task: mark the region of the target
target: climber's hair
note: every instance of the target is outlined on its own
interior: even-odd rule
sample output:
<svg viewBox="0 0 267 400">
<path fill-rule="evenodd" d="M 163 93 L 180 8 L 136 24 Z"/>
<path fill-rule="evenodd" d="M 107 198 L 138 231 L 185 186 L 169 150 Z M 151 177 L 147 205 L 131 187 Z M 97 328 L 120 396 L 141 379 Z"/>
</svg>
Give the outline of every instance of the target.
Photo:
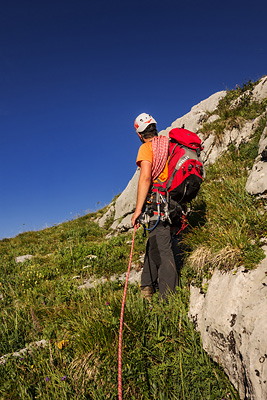
<svg viewBox="0 0 267 400">
<path fill-rule="evenodd" d="M 152 138 L 156 136 L 158 136 L 157 127 L 156 129 L 156 124 L 150 124 L 144 131 L 140 133 L 141 135 L 144 139 L 148 139 Z"/>
</svg>

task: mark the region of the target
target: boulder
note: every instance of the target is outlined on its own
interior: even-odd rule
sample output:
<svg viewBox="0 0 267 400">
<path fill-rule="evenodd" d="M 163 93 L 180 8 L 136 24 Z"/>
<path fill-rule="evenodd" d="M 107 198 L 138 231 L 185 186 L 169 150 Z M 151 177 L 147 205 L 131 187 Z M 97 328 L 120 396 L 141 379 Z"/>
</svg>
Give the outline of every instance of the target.
<svg viewBox="0 0 267 400">
<path fill-rule="evenodd" d="M 25 255 L 16 257 L 15 258 L 16 263 L 22 262 L 26 262 L 24 261 L 29 260 L 33 258 L 35 256 L 31 255 Z"/>
<path fill-rule="evenodd" d="M 133 228 L 131 221 L 132 213 L 127 215 L 123 219 L 117 226 L 117 231 L 119 232 L 123 232 L 128 230 L 132 228 Z"/>
<path fill-rule="evenodd" d="M 267 259 L 266 257 L 255 270 L 248 271 L 243 268 L 233 272 L 223 272 L 216 269 L 212 277 L 206 286 L 207 290 L 206 295 L 198 288 L 191 286 L 190 294 L 189 318 L 194 322 L 196 328 L 200 333 L 203 346 L 212 359 L 222 366 L 230 380 L 239 392 L 240 398 L 254 400 L 267 399 L 267 337 L 265 333 L 267 329 Z M 267 246 L 262 247 L 267 257 Z"/>
<path fill-rule="evenodd" d="M 246 185 L 246 190 L 252 195 L 262 195 L 267 194 L 267 162 L 262 159 L 262 151 L 266 148 L 267 144 L 267 126 L 263 132 L 259 144 L 258 156 L 256 159 L 252 169 L 249 175 Z"/>
<path fill-rule="evenodd" d="M 258 84 L 254 87 L 253 92 L 253 99 L 259 102 L 267 98 L 267 76 L 266 76 L 261 79 L 260 80 Z"/>
</svg>

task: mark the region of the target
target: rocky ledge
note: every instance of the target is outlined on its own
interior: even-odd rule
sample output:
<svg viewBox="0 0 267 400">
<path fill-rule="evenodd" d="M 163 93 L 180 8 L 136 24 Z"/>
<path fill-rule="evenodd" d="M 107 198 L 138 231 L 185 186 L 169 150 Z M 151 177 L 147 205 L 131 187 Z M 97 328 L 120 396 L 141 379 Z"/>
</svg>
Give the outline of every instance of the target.
<svg viewBox="0 0 267 400">
<path fill-rule="evenodd" d="M 191 286 L 189 317 L 194 323 L 196 329 L 200 332 L 202 341 L 203 347 L 213 360 L 220 364 L 228 375 L 230 380 L 238 391 L 241 399 L 260 400 L 267 399 L 267 320 L 266 316 L 267 304 L 267 247 L 265 244 L 264 249 L 266 257 L 255 270 L 246 271 L 243 267 L 236 271 L 222 272 L 216 269 L 210 281 L 206 284 L 207 290 L 205 294 L 199 288 Z"/>
</svg>

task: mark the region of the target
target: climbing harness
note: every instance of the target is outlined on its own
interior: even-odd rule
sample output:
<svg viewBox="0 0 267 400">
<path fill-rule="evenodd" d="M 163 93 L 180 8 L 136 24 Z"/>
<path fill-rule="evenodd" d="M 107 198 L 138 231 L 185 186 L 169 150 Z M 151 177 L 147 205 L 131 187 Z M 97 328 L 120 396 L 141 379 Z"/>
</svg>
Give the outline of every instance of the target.
<svg viewBox="0 0 267 400">
<path fill-rule="evenodd" d="M 159 222 L 161 218 L 160 203 L 161 202 L 157 202 L 157 212 L 153 212 L 152 216 L 148 210 L 148 206 L 146 206 L 146 208 L 144 212 L 139 216 L 138 221 L 141 225 L 142 224 L 144 230 L 143 237 L 145 237 L 147 231 L 150 232 L 155 229 Z M 152 222 L 152 219 L 154 215 L 156 216 L 157 214 L 157 218 L 155 224 L 150 228 L 146 228 L 146 224 L 148 225 L 151 220 Z"/>
<path fill-rule="evenodd" d="M 172 222 L 170 218 L 169 208 L 168 203 L 168 192 L 167 194 L 167 198 L 161 194 L 159 190 L 155 191 L 157 192 L 154 192 L 149 200 L 147 200 L 146 206 L 144 212 L 139 216 L 138 220 L 140 224 L 142 224 L 144 231 L 143 236 L 145 237 L 146 236 L 146 232 L 150 232 L 154 230 L 158 224 L 160 220 L 163 221 L 167 221 L 171 224 Z M 151 227 L 150 228 L 146 228 L 146 224 L 150 224 L 148 223 L 153 221 L 155 220 L 155 224 Z M 152 206 L 153 201 L 156 206 L 157 211 L 153 211 L 151 207 L 149 210 L 149 206 Z M 153 195 L 155 195 L 155 200 L 153 200 Z M 161 209 L 161 205 L 163 205 L 162 210 Z"/>
<path fill-rule="evenodd" d="M 122 374 L 121 363 L 122 343 L 122 336 L 123 320 L 123 316 L 125 303 L 127 288 L 130 270 L 132 259 L 134 243 L 136 227 L 136 225 L 134 225 L 134 227 L 132 243 L 130 256 L 128 268 L 126 279 L 122 304 L 121 311 L 120 324 L 119 337 L 118 358 L 118 388 L 119 400 L 122 400 Z"/>
</svg>

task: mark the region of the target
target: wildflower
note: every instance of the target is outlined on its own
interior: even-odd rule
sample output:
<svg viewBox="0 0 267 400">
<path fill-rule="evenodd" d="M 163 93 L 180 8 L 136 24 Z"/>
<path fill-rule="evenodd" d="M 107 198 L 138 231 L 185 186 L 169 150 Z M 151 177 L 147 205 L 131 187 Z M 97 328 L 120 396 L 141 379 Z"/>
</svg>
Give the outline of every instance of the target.
<svg viewBox="0 0 267 400">
<path fill-rule="evenodd" d="M 62 342 L 59 342 L 54 344 L 61 350 L 63 347 Z"/>
<path fill-rule="evenodd" d="M 109 306 L 111 304 L 108 302 L 106 302 L 106 306 Z"/>
<path fill-rule="evenodd" d="M 34 365 L 31 365 L 32 370 L 34 367 Z"/>
<path fill-rule="evenodd" d="M 49 382 L 51 379 L 51 377 L 47 377 L 45 378 L 46 382 Z"/>
<path fill-rule="evenodd" d="M 62 377 L 61 380 L 61 381 L 65 381 L 67 377 L 66 375 Z"/>
<path fill-rule="evenodd" d="M 60 350 L 65 347 L 67 346 L 69 341 L 67 340 L 63 340 L 59 342 L 54 343 L 56 344 L 54 345 L 57 346 Z"/>
</svg>

